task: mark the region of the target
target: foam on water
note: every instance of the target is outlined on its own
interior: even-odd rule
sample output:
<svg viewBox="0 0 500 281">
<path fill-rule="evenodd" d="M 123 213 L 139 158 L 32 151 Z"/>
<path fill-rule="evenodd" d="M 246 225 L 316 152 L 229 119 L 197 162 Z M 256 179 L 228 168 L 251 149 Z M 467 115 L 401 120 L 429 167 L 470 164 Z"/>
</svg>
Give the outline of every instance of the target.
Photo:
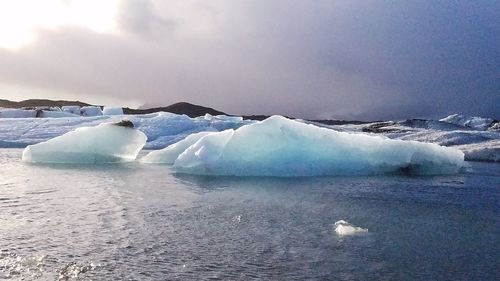
<svg viewBox="0 0 500 281">
<path fill-rule="evenodd" d="M 47 255 L 21 256 L 8 251 L 2 251 L 0 254 L 0 279 L 25 280 L 81 280 L 88 273 L 99 269 L 102 265 L 91 262 L 85 263 L 67 262 L 63 262 L 53 257 Z"/>
</svg>

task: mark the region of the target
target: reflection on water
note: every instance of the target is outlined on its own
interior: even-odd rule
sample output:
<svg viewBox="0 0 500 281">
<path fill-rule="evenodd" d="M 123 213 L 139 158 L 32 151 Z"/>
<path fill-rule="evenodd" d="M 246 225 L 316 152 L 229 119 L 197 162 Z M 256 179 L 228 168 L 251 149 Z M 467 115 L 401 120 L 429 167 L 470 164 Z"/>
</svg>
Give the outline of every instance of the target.
<svg viewBox="0 0 500 281">
<path fill-rule="evenodd" d="M 439 177 L 384 176 L 370 177 L 264 178 L 208 177 L 176 175 L 166 166 L 134 163 L 96 166 L 27 165 L 19 161 L 21 149 L 1 149 L 0 157 L 0 279 L 29 280 L 181 280 L 216 278 L 234 280 L 302 280 L 306 279 L 369 280 L 498 280 L 500 198 L 499 194 L 500 170 L 498 164 L 473 164 L 472 171 L 462 175 Z M 343 236 L 335 234 L 334 223 L 343 220 L 370 231 L 361 235 Z"/>
</svg>

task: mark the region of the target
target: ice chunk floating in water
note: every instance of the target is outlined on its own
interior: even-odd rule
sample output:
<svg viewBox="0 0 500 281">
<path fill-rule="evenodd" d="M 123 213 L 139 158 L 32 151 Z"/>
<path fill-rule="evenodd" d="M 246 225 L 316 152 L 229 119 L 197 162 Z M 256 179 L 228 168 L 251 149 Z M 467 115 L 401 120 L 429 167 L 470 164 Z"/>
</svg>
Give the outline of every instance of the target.
<svg viewBox="0 0 500 281">
<path fill-rule="evenodd" d="M 148 163 L 154 163 L 173 164 L 180 154 L 182 153 L 189 147 L 195 143 L 200 139 L 205 136 L 210 134 L 214 132 L 198 132 L 200 133 L 195 133 L 188 136 L 186 138 L 163 149 L 150 152 L 146 156 L 141 159 L 141 162 Z"/>
<path fill-rule="evenodd" d="M 123 121 L 115 124 L 106 123 L 93 127 L 83 127 L 67 133 L 63 135 L 38 144 L 27 146 L 23 152 L 22 161 L 37 163 L 83 163 L 87 164 L 96 163 L 107 163 L 133 161 L 146 142 L 147 138 L 145 134 L 133 128 L 133 124 L 129 121 Z"/>
<path fill-rule="evenodd" d="M 236 130 L 227 130 L 205 136 L 188 148 L 175 160 L 174 167 L 177 172 L 196 174 L 242 176 L 309 176 L 332 175 L 364 175 L 400 172 L 418 174 L 446 174 L 459 172 L 464 164 L 462 151 L 433 144 L 412 141 L 392 140 L 384 137 L 340 132 L 291 120 L 281 116 L 273 116 L 263 121 L 241 127 Z"/>
<path fill-rule="evenodd" d="M 363 228 L 355 226 L 343 220 L 338 220 L 334 225 L 334 230 L 338 235 L 343 236 L 353 235 L 357 234 L 366 233 L 368 232 L 368 229 Z"/>
</svg>

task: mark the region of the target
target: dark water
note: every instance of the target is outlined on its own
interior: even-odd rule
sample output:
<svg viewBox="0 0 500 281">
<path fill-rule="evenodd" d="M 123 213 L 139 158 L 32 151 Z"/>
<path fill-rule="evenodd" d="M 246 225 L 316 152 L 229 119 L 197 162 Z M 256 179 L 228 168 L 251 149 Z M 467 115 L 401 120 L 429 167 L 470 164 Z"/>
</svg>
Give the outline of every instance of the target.
<svg viewBox="0 0 500 281">
<path fill-rule="evenodd" d="M 472 163 L 471 171 L 458 176 L 427 177 L 392 176 L 374 177 L 332 177 L 289 179 L 269 178 L 217 178 L 173 175 L 169 167 L 139 164 L 88 166 L 27 165 L 20 162 L 21 149 L 0 149 L 0 279 L 19 280 L 345 280 L 500 280 L 500 164 Z M 333 230 L 333 223 L 342 219 L 369 230 L 366 234 L 340 237 Z"/>
</svg>

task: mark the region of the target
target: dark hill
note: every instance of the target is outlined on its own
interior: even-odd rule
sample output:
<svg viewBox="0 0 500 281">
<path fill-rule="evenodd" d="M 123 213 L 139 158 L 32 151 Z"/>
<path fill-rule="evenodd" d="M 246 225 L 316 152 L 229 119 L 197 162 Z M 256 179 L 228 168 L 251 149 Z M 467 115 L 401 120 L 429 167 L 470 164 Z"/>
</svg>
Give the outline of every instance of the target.
<svg viewBox="0 0 500 281">
<path fill-rule="evenodd" d="M 158 107 L 146 109 L 137 109 L 123 108 L 125 114 L 145 114 L 163 111 L 178 114 L 185 114 L 191 117 L 196 117 L 205 115 L 207 113 L 213 115 L 227 115 L 226 113 L 216 110 L 212 108 L 205 107 L 185 102 L 180 102 L 164 107 Z"/>
<path fill-rule="evenodd" d="M 180 102 L 164 107 L 156 107 L 144 109 L 139 109 L 123 108 L 124 114 L 146 114 L 164 111 L 177 114 L 184 114 L 190 117 L 195 117 L 202 116 L 206 114 L 217 115 L 230 115 L 214 109 L 185 102 Z M 11 108 L 31 108 L 45 106 L 55 106 L 59 107 L 71 105 L 84 106 L 90 106 L 91 104 L 78 101 L 74 101 L 39 99 L 31 99 L 18 102 L 0 99 L 0 107 Z M 355 121 L 333 120 L 311 120 L 309 121 L 330 125 L 353 124 L 360 124 L 367 123 L 369 122 Z M 269 117 L 269 115 L 243 115 L 243 119 L 259 120 L 263 120 Z M 294 117 L 286 117 L 292 119 Z"/>
<path fill-rule="evenodd" d="M 23 108 L 27 107 L 28 108 L 32 107 L 45 106 L 56 106 L 58 107 L 72 105 L 85 106 L 89 106 L 90 104 L 78 101 L 73 101 L 57 100 L 57 101 L 45 99 L 31 99 L 18 102 L 0 99 L 0 107 L 13 108 Z"/>
</svg>

